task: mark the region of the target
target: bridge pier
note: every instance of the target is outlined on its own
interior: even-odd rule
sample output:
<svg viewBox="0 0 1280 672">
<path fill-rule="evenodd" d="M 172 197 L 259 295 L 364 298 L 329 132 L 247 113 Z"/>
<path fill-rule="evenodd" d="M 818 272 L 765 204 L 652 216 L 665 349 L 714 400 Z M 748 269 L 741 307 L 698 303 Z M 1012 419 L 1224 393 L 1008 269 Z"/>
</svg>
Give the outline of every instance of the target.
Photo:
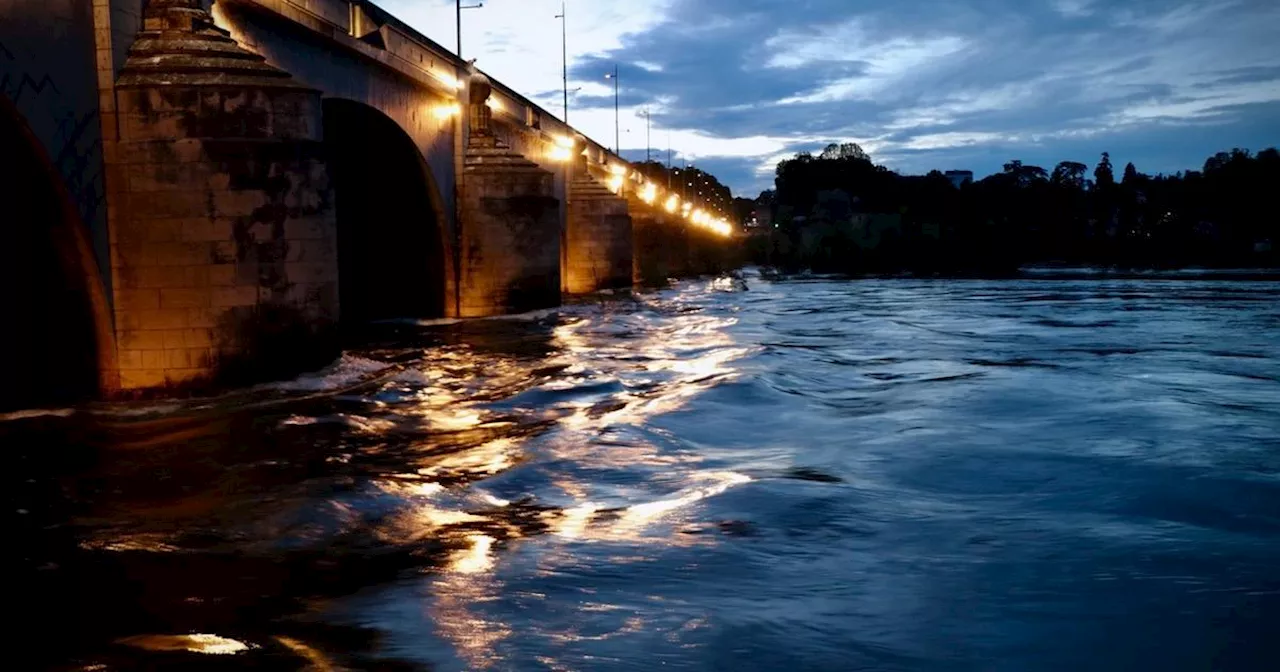
<svg viewBox="0 0 1280 672">
<path fill-rule="evenodd" d="M 569 185 L 569 204 L 566 226 L 564 266 L 565 291 L 570 294 L 588 294 L 604 289 L 616 289 L 630 287 L 633 283 L 633 240 L 632 221 L 626 200 L 612 192 L 590 174 L 585 154 L 580 153 L 582 143 L 575 141 L 574 173 Z"/>
<path fill-rule="evenodd" d="M 331 191 L 322 152 L 320 95 L 236 44 L 194 0 L 152 0 L 117 83 L 120 137 L 114 174 L 119 176 L 117 214 L 111 234 L 115 320 L 120 388 L 126 390 L 276 378 L 325 363 L 338 353 L 333 331 L 338 315 L 336 233 Z"/>
<path fill-rule="evenodd" d="M 496 138 L 491 130 L 492 112 L 486 103 L 491 93 L 489 79 L 477 71 L 470 78 L 468 107 L 470 131 L 465 155 L 461 194 L 461 249 L 458 312 L 460 317 L 479 317 L 526 311 L 560 305 L 560 201 L 555 196 L 554 175 L 514 151 Z"/>
<path fill-rule="evenodd" d="M 634 194 L 629 194 L 627 200 L 633 223 L 633 246 L 634 250 L 633 279 L 635 284 L 645 286 L 659 286 L 667 283 L 669 279 L 683 276 L 689 273 L 689 224 L 679 214 L 669 213 L 646 203 Z"/>
</svg>

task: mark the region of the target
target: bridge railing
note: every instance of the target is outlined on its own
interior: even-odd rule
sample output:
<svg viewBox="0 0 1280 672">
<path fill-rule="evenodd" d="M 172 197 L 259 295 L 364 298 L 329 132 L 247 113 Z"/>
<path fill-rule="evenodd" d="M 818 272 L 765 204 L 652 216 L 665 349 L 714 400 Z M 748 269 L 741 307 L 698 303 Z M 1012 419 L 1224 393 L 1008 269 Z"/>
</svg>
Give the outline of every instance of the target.
<svg viewBox="0 0 1280 672">
<path fill-rule="evenodd" d="M 464 88 L 462 80 L 467 66 L 457 55 L 368 0 L 219 0 L 223 2 L 258 5 L 336 39 L 345 42 L 415 80 L 446 100 L 457 101 Z M 673 215 L 685 216 L 693 224 L 723 235 L 732 231 L 730 225 L 706 204 L 688 201 L 647 180 L 631 163 L 596 141 L 586 137 L 585 152 L 594 175 L 617 193 L 633 193 L 642 200 Z M 493 90 L 489 101 L 499 122 L 536 135 L 543 145 L 543 157 L 565 162 L 572 158 L 568 149 L 579 132 L 552 113 L 496 79 L 491 78 Z M 462 111 L 456 101 L 445 104 L 456 113 Z M 380 40 L 369 39 L 376 32 Z"/>
</svg>

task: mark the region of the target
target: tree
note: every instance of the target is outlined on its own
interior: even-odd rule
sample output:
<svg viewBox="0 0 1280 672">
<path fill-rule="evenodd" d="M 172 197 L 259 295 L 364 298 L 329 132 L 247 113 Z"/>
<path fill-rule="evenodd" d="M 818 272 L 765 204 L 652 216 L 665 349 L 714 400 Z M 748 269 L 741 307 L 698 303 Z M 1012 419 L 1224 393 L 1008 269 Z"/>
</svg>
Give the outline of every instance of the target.
<svg viewBox="0 0 1280 672">
<path fill-rule="evenodd" d="M 1103 152 L 1100 161 L 1094 171 L 1095 184 L 1098 189 L 1103 190 L 1110 188 L 1115 184 L 1113 169 L 1110 160 L 1109 153 Z"/>
<path fill-rule="evenodd" d="M 1133 163 L 1129 162 L 1125 167 L 1122 179 L 1122 184 L 1127 185 L 1133 185 L 1139 176 Z"/>
<path fill-rule="evenodd" d="M 870 155 L 862 148 L 858 144 L 850 142 L 851 143 L 830 144 L 822 151 L 818 158 L 824 160 L 834 160 L 847 159 L 869 161 L 871 160 Z"/>
<path fill-rule="evenodd" d="M 1068 161 L 1061 161 L 1054 169 L 1051 177 L 1051 181 L 1055 186 L 1067 187 L 1080 190 L 1084 189 L 1085 181 L 1085 176 L 1087 169 L 1086 165 L 1078 162 Z"/>
</svg>

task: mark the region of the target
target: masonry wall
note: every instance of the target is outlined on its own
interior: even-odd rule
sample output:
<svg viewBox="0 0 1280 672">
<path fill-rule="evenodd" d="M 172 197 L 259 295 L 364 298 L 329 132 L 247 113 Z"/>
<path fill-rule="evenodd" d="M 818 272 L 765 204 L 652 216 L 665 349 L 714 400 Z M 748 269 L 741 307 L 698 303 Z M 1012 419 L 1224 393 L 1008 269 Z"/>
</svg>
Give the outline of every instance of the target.
<svg viewBox="0 0 1280 672">
<path fill-rule="evenodd" d="M 333 331 L 338 315 L 336 236 L 331 194 L 319 140 L 321 121 L 318 94 L 299 90 L 158 87 L 123 89 L 118 92 L 121 127 L 120 157 L 126 181 L 116 235 L 116 323 L 121 385 L 125 389 L 201 383 L 219 378 L 231 383 L 276 377 L 321 364 L 337 354 Z"/>
<path fill-rule="evenodd" d="M 625 200 L 610 193 L 600 185 L 580 180 L 571 181 L 570 197 L 564 255 L 565 289 L 572 294 L 584 294 L 606 289 L 629 287 L 633 280 L 632 235 L 632 220 Z"/>
<path fill-rule="evenodd" d="M 683 218 L 661 212 L 634 198 L 629 198 L 628 203 L 632 217 L 634 254 L 633 271 L 635 283 L 643 285 L 660 285 L 666 283 L 668 279 L 685 275 L 689 269 L 689 236 L 688 225 Z"/>
<path fill-rule="evenodd" d="M 505 314 L 558 305 L 560 298 L 560 201 L 553 197 L 553 176 L 542 171 L 500 172 L 468 169 L 462 210 L 463 232 L 461 254 L 460 311 L 463 318 Z"/>
<path fill-rule="evenodd" d="M 269 63 L 292 74 L 295 81 L 317 90 L 326 98 L 338 98 L 362 103 L 376 109 L 397 123 L 413 141 L 423 155 L 433 182 L 438 217 L 449 240 L 456 240 L 455 201 L 455 139 L 459 116 L 443 117 L 435 114 L 439 106 L 457 104 L 457 99 L 433 92 L 376 62 L 359 56 L 331 40 L 306 28 L 229 5 L 213 12 L 221 27 L 227 29 L 241 45 L 264 56 Z M 333 23 L 332 29 L 340 33 L 336 39 L 347 39 L 343 27 Z M 445 275 L 451 282 L 454 274 L 450 272 Z"/>
</svg>

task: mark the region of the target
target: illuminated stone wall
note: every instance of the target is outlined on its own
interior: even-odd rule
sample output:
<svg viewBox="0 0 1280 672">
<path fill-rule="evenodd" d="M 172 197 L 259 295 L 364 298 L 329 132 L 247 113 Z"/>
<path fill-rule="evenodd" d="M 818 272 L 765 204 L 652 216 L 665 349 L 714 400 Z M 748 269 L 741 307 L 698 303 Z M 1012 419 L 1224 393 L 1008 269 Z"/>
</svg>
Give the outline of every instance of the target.
<svg viewBox="0 0 1280 672">
<path fill-rule="evenodd" d="M 626 200 L 615 195 L 590 176 L 579 174 L 570 184 L 570 198 L 565 239 L 564 270 L 566 291 L 572 294 L 583 294 L 605 289 L 631 287 L 633 271 L 632 244 L 632 220 L 628 210 Z"/>
<path fill-rule="evenodd" d="M 285 375 L 329 361 L 337 353 L 331 332 L 338 316 L 336 247 L 332 200 L 322 152 L 319 95 L 240 47 L 213 26 L 192 0 L 151 0 L 144 26 L 116 85 L 120 133 L 118 152 L 121 179 L 113 239 L 117 349 L 122 390 L 198 384 L 219 379 L 233 383 Z"/>
</svg>

